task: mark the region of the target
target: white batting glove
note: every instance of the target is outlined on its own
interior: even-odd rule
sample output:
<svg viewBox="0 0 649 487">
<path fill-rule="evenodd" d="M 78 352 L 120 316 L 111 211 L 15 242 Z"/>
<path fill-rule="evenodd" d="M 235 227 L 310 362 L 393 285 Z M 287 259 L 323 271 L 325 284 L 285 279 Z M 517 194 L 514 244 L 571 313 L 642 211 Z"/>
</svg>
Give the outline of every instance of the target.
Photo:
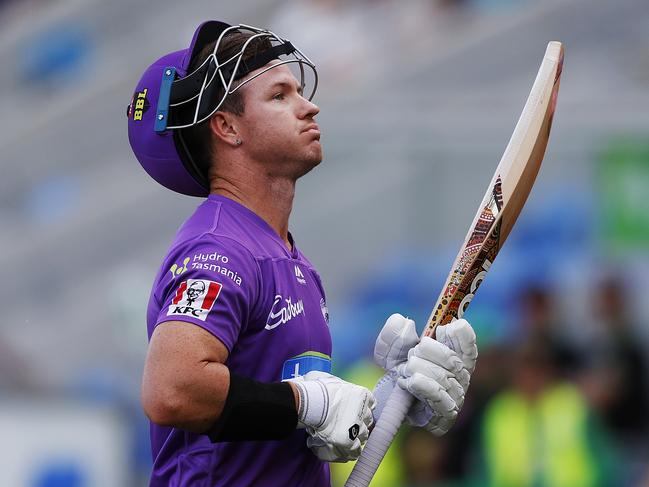
<svg viewBox="0 0 649 487">
<path fill-rule="evenodd" d="M 374 394 L 377 400 L 375 415 L 377 420 L 396 383 L 411 393 L 417 400 L 406 417 L 409 424 L 423 427 L 435 435 L 440 436 L 446 433 L 454 423 L 463 402 L 477 358 L 476 334 L 466 320 L 459 320 L 436 329 L 438 341 L 425 336 L 420 342 L 413 322 L 399 314 L 392 314 L 388 319 L 377 339 L 374 356 L 376 363 L 388 371 L 375 387 Z"/>
<path fill-rule="evenodd" d="M 373 422 L 372 410 L 375 405 L 375 399 L 368 389 L 345 381 L 328 373 L 313 371 L 303 376 L 290 380 L 298 389 L 300 400 L 298 413 L 299 427 L 305 427 L 308 434 L 307 445 L 321 460 L 332 462 L 344 462 L 357 459 L 369 435 L 369 428 Z"/>
</svg>

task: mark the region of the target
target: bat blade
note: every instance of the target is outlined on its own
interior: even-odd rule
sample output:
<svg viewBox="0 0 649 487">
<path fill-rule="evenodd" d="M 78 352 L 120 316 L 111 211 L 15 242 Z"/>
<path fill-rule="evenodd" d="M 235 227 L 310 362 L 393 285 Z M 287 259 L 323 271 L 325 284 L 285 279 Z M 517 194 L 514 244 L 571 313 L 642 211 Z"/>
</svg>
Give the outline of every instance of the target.
<svg viewBox="0 0 649 487">
<path fill-rule="evenodd" d="M 549 43 L 542 63 L 527 101 L 512 135 L 462 246 L 457 256 L 424 331 L 424 336 L 434 336 L 434 331 L 437 326 L 446 324 L 462 316 L 514 225 L 534 183 L 546 150 L 556 105 L 563 63 L 563 46 L 555 41 Z"/>
</svg>

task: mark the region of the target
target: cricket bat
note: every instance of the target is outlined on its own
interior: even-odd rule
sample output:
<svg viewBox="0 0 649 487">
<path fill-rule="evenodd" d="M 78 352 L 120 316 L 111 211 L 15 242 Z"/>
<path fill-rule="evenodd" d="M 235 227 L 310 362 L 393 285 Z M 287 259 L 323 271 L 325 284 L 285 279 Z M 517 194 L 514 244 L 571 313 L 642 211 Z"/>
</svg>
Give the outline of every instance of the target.
<svg viewBox="0 0 649 487">
<path fill-rule="evenodd" d="M 561 42 L 553 41 L 548 44 L 543 60 L 526 103 L 514 131 L 466 236 L 424 330 L 423 336 L 435 337 L 435 329 L 462 317 L 500 249 L 511 231 L 536 179 L 547 145 L 557 100 L 564 54 Z M 406 390 L 396 387 L 389 399 L 362 453 L 344 487 L 367 487 L 404 419 L 414 399 Z"/>
</svg>

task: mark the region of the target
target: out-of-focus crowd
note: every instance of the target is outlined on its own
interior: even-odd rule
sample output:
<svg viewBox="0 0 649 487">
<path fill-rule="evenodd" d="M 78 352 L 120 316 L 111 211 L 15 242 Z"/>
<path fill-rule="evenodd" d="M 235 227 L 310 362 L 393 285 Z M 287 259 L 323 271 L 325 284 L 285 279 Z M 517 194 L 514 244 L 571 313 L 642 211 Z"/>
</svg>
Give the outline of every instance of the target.
<svg viewBox="0 0 649 487">
<path fill-rule="evenodd" d="M 568 326 L 561 314 L 553 288 L 535 285 L 522 289 L 518 298 L 521 320 L 518 332 L 503 343 L 481 345 L 479 359 L 465 403 L 454 428 L 445 437 L 437 438 L 422 430 L 404 428 L 397 437 L 372 486 L 473 486 L 524 487 L 626 486 L 649 485 L 649 462 L 647 357 L 636 332 L 640 325 L 630 311 L 625 284 L 619 276 L 609 276 L 598 283 L 592 291 L 592 305 L 597 321 L 581 325 L 589 328 L 582 341 L 569 341 L 561 329 Z M 368 363 L 358 363 L 346 371 L 346 377 L 370 384 L 381 372 Z M 342 485 L 351 468 L 346 466 L 334 466 L 335 485 Z"/>
</svg>

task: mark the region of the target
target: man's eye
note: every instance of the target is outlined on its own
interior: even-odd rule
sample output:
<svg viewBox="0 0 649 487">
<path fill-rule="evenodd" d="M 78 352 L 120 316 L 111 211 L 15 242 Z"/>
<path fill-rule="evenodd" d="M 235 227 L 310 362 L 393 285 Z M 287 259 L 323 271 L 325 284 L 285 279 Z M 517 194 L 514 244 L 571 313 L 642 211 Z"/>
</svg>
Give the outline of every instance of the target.
<svg viewBox="0 0 649 487">
<path fill-rule="evenodd" d="M 278 100 L 283 100 L 284 98 L 284 94 L 282 93 L 278 93 L 273 96 L 273 99 Z"/>
</svg>

